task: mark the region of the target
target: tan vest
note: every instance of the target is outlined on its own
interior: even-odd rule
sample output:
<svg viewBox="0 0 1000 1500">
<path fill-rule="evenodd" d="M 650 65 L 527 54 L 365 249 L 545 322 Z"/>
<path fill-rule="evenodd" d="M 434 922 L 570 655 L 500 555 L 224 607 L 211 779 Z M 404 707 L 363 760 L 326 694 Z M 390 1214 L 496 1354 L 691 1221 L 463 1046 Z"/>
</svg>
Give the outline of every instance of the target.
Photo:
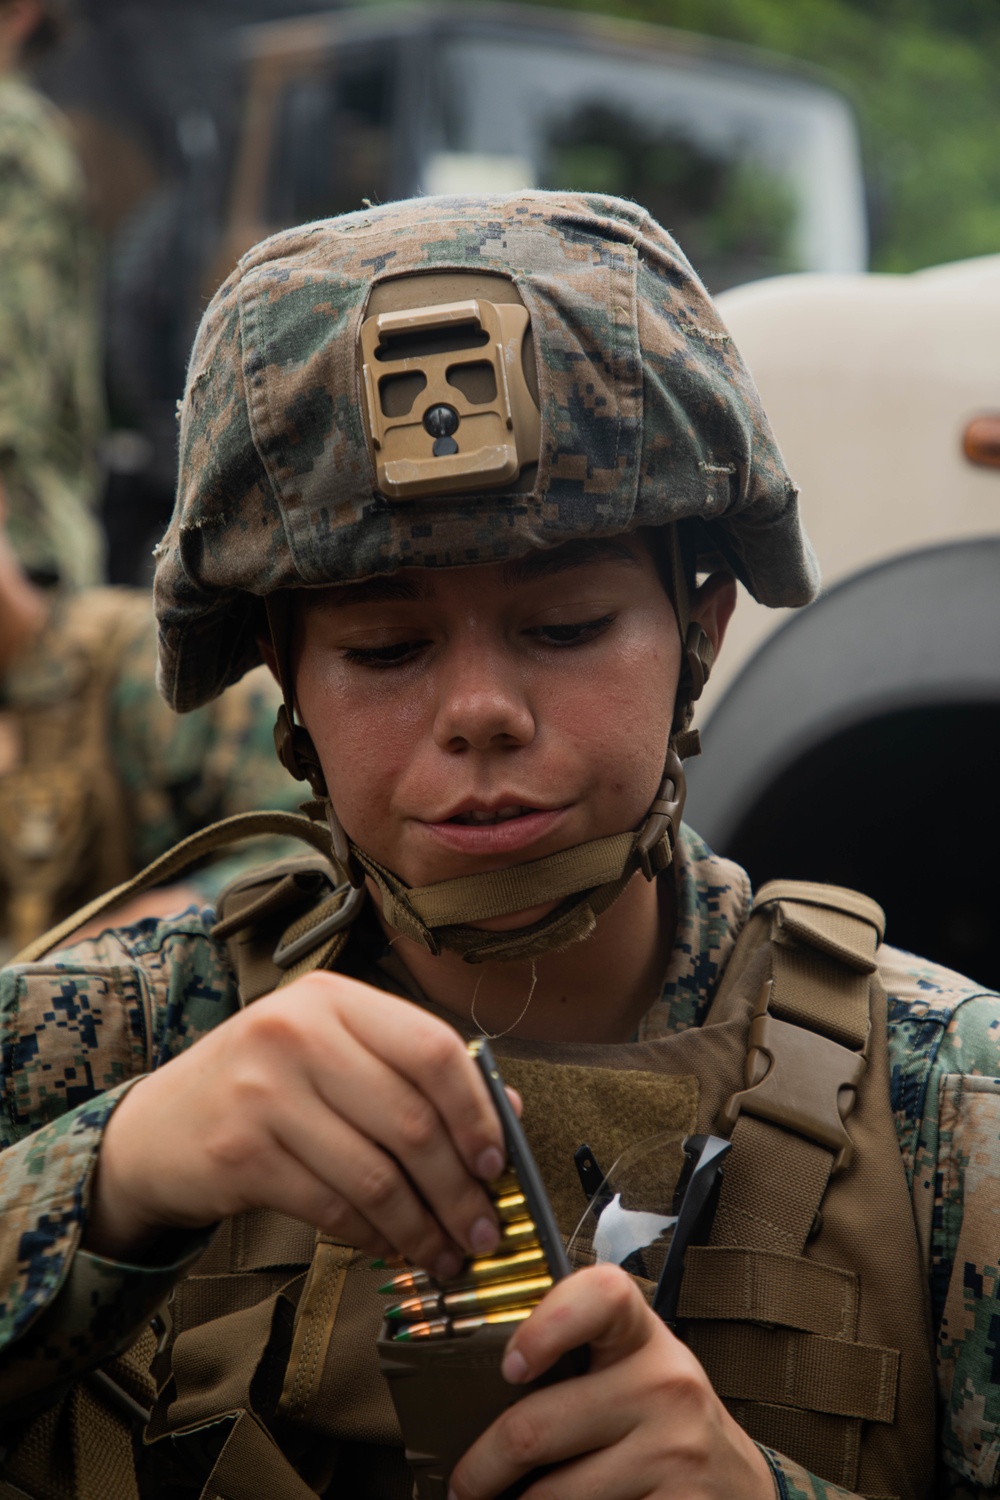
<svg viewBox="0 0 1000 1500">
<path fill-rule="evenodd" d="M 147 597 L 131 590 L 92 589 L 59 602 L 41 640 L 9 676 L 0 713 L 0 899 L 4 912 L 0 925 L 12 953 L 96 894 L 123 881 L 132 869 L 131 836 L 123 792 L 109 738 L 108 708 L 124 651 L 150 615 Z"/>
<path fill-rule="evenodd" d="M 679 1310 L 681 1331 L 733 1415 L 754 1436 L 831 1482 L 867 1496 L 913 1500 L 934 1493 L 934 1381 L 927 1287 L 889 1101 L 885 1001 L 875 962 L 882 913 L 864 897 L 826 887 L 776 882 L 764 889 L 738 942 L 705 1025 L 658 1041 L 617 1046 L 498 1042 L 504 1073 L 525 1097 L 525 1124 L 563 1230 L 572 1231 L 584 1205 L 571 1156 L 583 1139 L 608 1163 L 627 1145 L 662 1131 L 731 1133 L 733 1144 L 710 1245 L 690 1250 Z M 153 1412 L 145 1430 L 137 1480 L 123 1457 L 124 1420 L 117 1418 L 117 1458 L 94 1421 L 70 1488 L 43 1489 L 26 1444 L 8 1473 L 27 1493 L 93 1498 L 83 1472 L 101 1473 L 107 1500 L 187 1494 L 206 1500 L 304 1500 L 323 1492 L 349 1500 L 408 1500 L 413 1490 L 395 1414 L 375 1356 L 383 1302 L 374 1292 L 382 1276 L 356 1251 L 281 1215 L 259 1210 L 228 1221 L 171 1301 L 168 1334 L 146 1386 Z M 289 928 L 291 883 L 242 881 L 225 914 L 224 931 L 248 999 L 273 987 L 279 975 L 267 957 Z M 152 1353 L 149 1336 L 131 1358 L 106 1369 L 135 1394 L 136 1370 Z M 74 1397 L 116 1409 L 91 1376 Z"/>
</svg>

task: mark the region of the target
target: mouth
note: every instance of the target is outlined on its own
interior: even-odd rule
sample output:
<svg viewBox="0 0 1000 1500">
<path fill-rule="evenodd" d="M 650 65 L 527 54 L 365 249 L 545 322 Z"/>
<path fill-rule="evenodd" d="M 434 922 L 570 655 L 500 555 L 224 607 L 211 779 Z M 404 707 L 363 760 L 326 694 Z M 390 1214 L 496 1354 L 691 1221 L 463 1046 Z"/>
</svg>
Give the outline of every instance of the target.
<svg viewBox="0 0 1000 1500">
<path fill-rule="evenodd" d="M 471 856 L 504 856 L 528 849 L 551 835 L 561 826 L 569 807 L 543 808 L 512 801 L 489 807 L 471 802 L 442 819 L 424 823 L 423 828 L 436 844 L 455 853 Z"/>
<path fill-rule="evenodd" d="M 542 809 L 523 805 L 511 805 L 492 810 L 478 809 L 470 809 L 459 813 L 446 820 L 449 824 L 461 826 L 492 826 L 536 813 Z"/>
</svg>

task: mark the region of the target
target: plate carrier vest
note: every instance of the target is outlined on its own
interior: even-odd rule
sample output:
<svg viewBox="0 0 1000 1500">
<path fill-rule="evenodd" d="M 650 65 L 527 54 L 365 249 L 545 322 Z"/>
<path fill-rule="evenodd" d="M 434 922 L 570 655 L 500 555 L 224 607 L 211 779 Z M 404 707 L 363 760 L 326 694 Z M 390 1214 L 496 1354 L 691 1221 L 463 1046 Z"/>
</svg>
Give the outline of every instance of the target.
<svg viewBox="0 0 1000 1500">
<path fill-rule="evenodd" d="M 928 1292 L 889 1098 L 885 995 L 876 965 L 884 918 L 877 904 L 851 890 L 779 880 L 763 888 L 739 937 L 704 1025 L 658 1040 L 617 1045 L 540 1043 L 504 1038 L 494 1045 L 505 1076 L 524 1096 L 524 1124 L 564 1234 L 572 1233 L 584 1205 L 571 1154 L 584 1139 L 609 1163 L 627 1146 L 663 1131 L 723 1133 L 733 1140 L 710 1244 L 688 1249 L 678 1325 L 730 1412 L 752 1436 L 830 1482 L 875 1500 L 928 1498 L 934 1486 L 934 1378 Z M 224 1222 L 192 1273 L 177 1286 L 159 1328 L 79 1382 L 60 1405 L 31 1422 L 5 1470 L 17 1493 L 60 1500 L 129 1500 L 190 1495 L 193 1500 L 309 1500 L 319 1494 L 350 1500 L 410 1500 L 413 1488 L 394 1411 L 375 1355 L 383 1303 L 374 1290 L 383 1277 L 360 1252 L 279 1213 L 257 1209 Z M 232 818 L 194 836 L 18 956 L 28 962 L 65 940 L 73 925 L 174 874 L 192 860 L 241 836 L 296 834 L 320 853 L 262 868 L 226 890 L 214 935 L 226 942 L 244 1005 L 316 968 L 334 968 L 349 952 L 349 930 L 335 921 L 349 894 L 326 857 L 326 829 L 294 815 L 261 813 Z M 72 1477 L 51 1443 L 72 1433 Z"/>
</svg>

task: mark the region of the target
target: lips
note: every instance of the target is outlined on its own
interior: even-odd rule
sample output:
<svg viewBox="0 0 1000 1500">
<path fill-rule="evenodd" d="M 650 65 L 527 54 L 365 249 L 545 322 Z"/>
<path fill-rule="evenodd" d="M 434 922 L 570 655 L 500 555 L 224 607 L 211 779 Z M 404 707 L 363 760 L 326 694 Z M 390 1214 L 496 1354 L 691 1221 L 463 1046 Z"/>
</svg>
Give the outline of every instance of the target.
<svg viewBox="0 0 1000 1500">
<path fill-rule="evenodd" d="M 482 809 L 469 809 L 453 816 L 445 821 L 461 826 L 491 826 L 531 814 L 540 810 L 533 807 L 518 804 L 498 808 L 494 810 Z"/>
<path fill-rule="evenodd" d="M 466 856 L 505 856 L 526 851 L 552 835 L 560 828 L 569 811 L 568 806 L 546 809 L 522 803 L 509 796 L 497 798 L 491 807 L 471 798 L 441 819 L 421 823 L 422 831 L 437 845 Z"/>
</svg>

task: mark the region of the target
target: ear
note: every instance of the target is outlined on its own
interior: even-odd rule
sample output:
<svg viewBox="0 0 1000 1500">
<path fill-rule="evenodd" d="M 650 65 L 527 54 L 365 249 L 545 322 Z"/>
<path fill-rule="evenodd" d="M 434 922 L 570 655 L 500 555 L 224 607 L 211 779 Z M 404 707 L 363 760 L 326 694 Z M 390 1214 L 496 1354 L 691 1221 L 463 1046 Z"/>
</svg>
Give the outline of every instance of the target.
<svg viewBox="0 0 1000 1500">
<path fill-rule="evenodd" d="M 723 643 L 728 624 L 737 603 L 737 587 L 735 578 L 731 574 L 719 571 L 710 575 L 692 595 L 690 611 L 692 621 L 700 625 L 711 642 L 714 657 L 717 658 Z"/>
</svg>

